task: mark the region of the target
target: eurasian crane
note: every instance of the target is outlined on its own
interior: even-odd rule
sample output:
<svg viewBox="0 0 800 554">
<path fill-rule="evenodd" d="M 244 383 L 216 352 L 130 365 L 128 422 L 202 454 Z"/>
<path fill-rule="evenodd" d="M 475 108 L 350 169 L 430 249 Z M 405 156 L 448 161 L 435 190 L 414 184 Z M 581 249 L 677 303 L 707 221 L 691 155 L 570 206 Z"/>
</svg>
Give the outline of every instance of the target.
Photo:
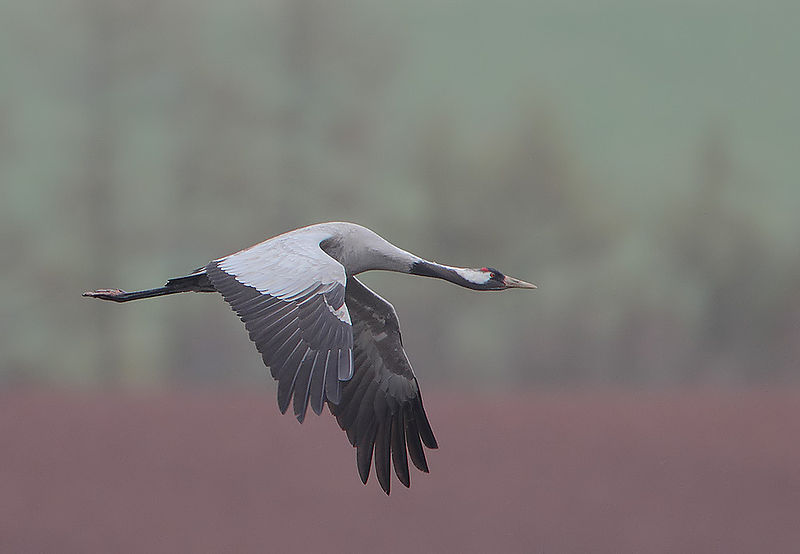
<svg viewBox="0 0 800 554">
<path fill-rule="evenodd" d="M 350 222 L 320 223 L 291 231 L 211 262 L 187 276 L 170 279 L 163 287 L 133 292 L 111 289 L 84 292 L 85 296 L 120 302 L 185 292 L 219 292 L 240 317 L 274 379 L 278 381 L 277 398 L 280 411 L 285 414 L 291 401 L 297 421 L 303 422 L 308 405 L 319 415 L 326 403 L 356 450 L 358 472 L 363 483 L 367 482 L 374 453 L 375 473 L 384 492 L 390 493 L 390 459 L 400 483 L 410 486 L 408 455 L 419 470 L 429 472 L 423 446 L 434 450 L 438 446 L 425 412 L 418 383 L 402 345 L 397 315 L 392 305 L 361 283 L 354 275 L 370 270 L 386 270 L 442 279 L 473 290 L 488 291 L 512 288 L 533 289 L 537 286 L 502 274 L 494 268 L 471 269 L 447 266 L 425 260 L 395 246 L 367 228 Z"/>
</svg>

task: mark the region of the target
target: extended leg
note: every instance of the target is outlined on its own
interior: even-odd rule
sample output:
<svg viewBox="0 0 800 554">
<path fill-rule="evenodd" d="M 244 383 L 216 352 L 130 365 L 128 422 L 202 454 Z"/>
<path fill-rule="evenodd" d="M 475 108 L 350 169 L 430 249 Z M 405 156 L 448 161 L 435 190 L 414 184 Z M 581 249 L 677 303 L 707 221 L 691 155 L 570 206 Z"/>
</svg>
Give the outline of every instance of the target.
<svg viewBox="0 0 800 554">
<path fill-rule="evenodd" d="M 117 289 L 100 289 L 93 291 L 84 292 L 83 296 L 118 302 L 126 302 L 132 300 L 142 299 L 185 292 L 215 292 L 217 290 L 213 288 L 204 271 L 187 276 L 171 279 L 162 287 L 132 292 L 128 292 Z"/>
<path fill-rule="evenodd" d="M 117 289 L 101 289 L 94 291 L 90 291 L 84 292 L 82 296 L 86 297 L 90 297 L 117 302 L 122 302 L 165 295 L 173 294 L 181 292 L 186 292 L 186 290 L 177 290 L 166 286 L 160 288 L 131 292 L 127 292 Z"/>
</svg>

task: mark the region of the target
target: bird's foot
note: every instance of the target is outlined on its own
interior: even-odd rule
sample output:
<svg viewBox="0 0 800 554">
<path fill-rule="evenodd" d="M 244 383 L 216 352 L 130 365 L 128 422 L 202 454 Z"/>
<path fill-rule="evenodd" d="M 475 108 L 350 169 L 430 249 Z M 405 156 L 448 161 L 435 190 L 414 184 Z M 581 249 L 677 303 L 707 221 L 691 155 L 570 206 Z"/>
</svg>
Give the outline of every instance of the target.
<svg viewBox="0 0 800 554">
<path fill-rule="evenodd" d="M 83 293 L 82 296 L 87 297 L 98 298 L 106 300 L 118 300 L 123 297 L 127 294 L 126 292 L 118 289 L 100 289 L 93 291 L 88 291 Z"/>
</svg>

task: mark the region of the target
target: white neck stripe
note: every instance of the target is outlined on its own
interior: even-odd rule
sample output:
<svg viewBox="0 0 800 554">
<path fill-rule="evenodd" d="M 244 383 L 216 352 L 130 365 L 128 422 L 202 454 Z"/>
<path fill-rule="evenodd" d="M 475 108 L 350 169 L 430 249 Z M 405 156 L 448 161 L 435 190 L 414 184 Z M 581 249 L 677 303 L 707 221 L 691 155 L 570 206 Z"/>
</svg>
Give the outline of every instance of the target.
<svg viewBox="0 0 800 554">
<path fill-rule="evenodd" d="M 465 279 L 476 284 L 485 284 L 490 280 L 492 272 L 466 268 L 450 268 Z"/>
</svg>

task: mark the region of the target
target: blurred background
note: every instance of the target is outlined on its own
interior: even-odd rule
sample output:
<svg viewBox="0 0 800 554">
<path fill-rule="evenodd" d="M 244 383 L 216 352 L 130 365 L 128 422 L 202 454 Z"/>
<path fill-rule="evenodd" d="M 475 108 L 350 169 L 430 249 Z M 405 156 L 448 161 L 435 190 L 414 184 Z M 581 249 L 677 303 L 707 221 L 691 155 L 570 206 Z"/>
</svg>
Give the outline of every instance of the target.
<svg viewBox="0 0 800 554">
<path fill-rule="evenodd" d="M 411 541 L 424 551 L 684 551 L 789 550 L 800 541 L 800 447 L 793 446 L 800 409 L 800 185 L 799 35 L 800 9 L 792 0 L 761 3 L 702 1 L 480 2 L 268 0 L 204 1 L 48 0 L 0 3 L 0 305 L 0 442 L 10 457 L 0 473 L 0 549 L 12 551 L 262 551 L 265 544 L 291 552 L 320 546 L 332 551 L 403 550 Z M 120 306 L 80 298 L 83 290 L 112 287 L 130 290 L 154 287 L 219 257 L 295 227 L 332 219 L 358 222 L 420 256 L 456 266 L 491 266 L 540 286 L 535 293 L 478 294 L 442 283 L 392 274 L 366 275 L 365 281 L 395 304 L 442 451 L 430 455 L 432 474 L 385 499 L 375 483 L 360 487 L 351 450 L 329 416 L 299 426 L 274 408 L 274 386 L 241 324 L 218 296 L 185 295 Z"/>
</svg>

